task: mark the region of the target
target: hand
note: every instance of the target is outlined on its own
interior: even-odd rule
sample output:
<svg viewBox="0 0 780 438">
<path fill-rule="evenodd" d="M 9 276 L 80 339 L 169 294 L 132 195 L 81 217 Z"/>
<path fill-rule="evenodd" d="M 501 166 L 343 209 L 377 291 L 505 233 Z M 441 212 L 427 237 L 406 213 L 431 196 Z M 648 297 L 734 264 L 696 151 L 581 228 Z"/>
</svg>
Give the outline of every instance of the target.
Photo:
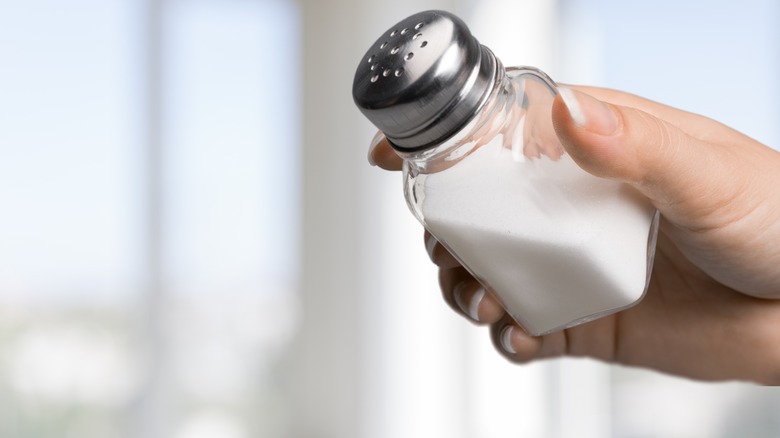
<svg viewBox="0 0 780 438">
<path fill-rule="evenodd" d="M 486 291 L 426 232 L 426 245 L 434 263 L 439 267 L 440 284 L 445 300 L 452 308 L 477 323 L 491 325 L 491 337 L 499 352 L 516 363 L 565 355 L 582 356 L 704 380 L 741 379 L 767 384 L 780 384 L 780 299 L 780 263 L 780 154 L 750 138 L 708 118 L 617 91 L 586 87 L 563 88 L 554 102 L 552 116 L 555 130 L 566 150 L 581 167 L 594 175 L 629 183 L 650 200 L 662 215 L 653 271 L 646 296 L 637 306 L 595 321 L 541 337 L 531 337 L 513 323 L 490 292 Z M 369 160 L 387 170 L 399 170 L 402 162 L 386 142 L 380 139 L 370 151 Z"/>
</svg>

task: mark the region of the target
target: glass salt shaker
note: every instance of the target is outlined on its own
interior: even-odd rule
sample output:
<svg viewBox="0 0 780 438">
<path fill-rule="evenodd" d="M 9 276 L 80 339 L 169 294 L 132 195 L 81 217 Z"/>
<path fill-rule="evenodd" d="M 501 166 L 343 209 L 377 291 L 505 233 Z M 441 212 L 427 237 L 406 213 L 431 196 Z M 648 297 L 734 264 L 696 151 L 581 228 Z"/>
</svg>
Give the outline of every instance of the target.
<svg viewBox="0 0 780 438">
<path fill-rule="evenodd" d="M 406 18 L 381 35 L 359 63 L 353 83 L 353 97 L 361 112 L 383 132 L 403 161 L 404 194 L 410 210 L 422 224 L 481 284 L 498 298 L 508 313 L 532 336 L 557 331 L 625 309 L 640 301 L 646 291 L 652 266 L 659 214 L 652 206 L 621 183 L 598 178 L 581 170 L 565 152 L 551 124 L 551 105 L 557 93 L 556 84 L 543 72 L 533 67 L 504 67 L 488 48 L 481 45 L 459 18 L 445 11 L 425 11 Z"/>
</svg>

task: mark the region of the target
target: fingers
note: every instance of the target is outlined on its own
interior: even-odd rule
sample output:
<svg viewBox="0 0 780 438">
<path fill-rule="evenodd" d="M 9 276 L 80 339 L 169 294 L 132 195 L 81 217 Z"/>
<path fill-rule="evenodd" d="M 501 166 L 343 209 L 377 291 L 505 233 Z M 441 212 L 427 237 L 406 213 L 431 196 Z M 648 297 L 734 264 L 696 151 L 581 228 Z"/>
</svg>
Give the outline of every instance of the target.
<svg viewBox="0 0 780 438">
<path fill-rule="evenodd" d="M 484 324 L 492 324 L 500 320 L 505 314 L 504 309 L 492 293 L 488 291 L 462 267 L 447 269 L 439 269 L 439 284 L 446 303 L 455 311 L 475 323 Z"/>
<path fill-rule="evenodd" d="M 476 280 L 462 267 L 447 269 L 441 269 L 439 275 L 441 289 L 445 300 L 452 309 L 461 314 L 474 323 L 490 325 L 491 338 L 496 349 L 506 358 L 512 362 L 523 363 L 538 359 L 557 357 L 568 353 L 568 341 L 566 332 L 562 331 L 539 337 L 530 336 L 505 312 L 499 301 Z"/>
<path fill-rule="evenodd" d="M 442 245 L 426 230 L 424 236 L 426 250 L 432 262 L 440 268 L 445 269 L 460 267 L 461 265 L 449 251 Z"/>
<path fill-rule="evenodd" d="M 714 213 L 738 196 L 743 188 L 724 176 L 734 172 L 736 154 L 733 148 L 722 147 L 690 135 L 672 124 L 649 113 L 637 109 L 605 103 L 581 92 L 562 87 L 553 105 L 553 123 L 562 143 L 571 156 L 583 169 L 597 176 L 615 179 L 630 183 L 677 225 L 699 228 L 707 227 L 706 218 L 709 214 L 722 221 L 722 212 Z"/>
<path fill-rule="evenodd" d="M 509 360 L 516 363 L 522 363 L 537 359 L 556 357 L 568 354 L 593 357 L 611 360 L 614 354 L 614 345 L 608 341 L 614 339 L 614 318 L 604 318 L 567 330 L 539 337 L 532 337 L 519 327 L 505 311 L 498 299 L 463 268 L 457 261 L 427 230 L 425 236 L 426 248 L 435 264 L 440 265 L 439 282 L 444 300 L 452 309 L 474 323 L 491 325 L 491 337 L 497 350 Z"/>
<path fill-rule="evenodd" d="M 747 137 L 720 123 L 706 117 L 662 104 L 639 96 L 624 92 L 610 89 L 585 86 L 573 86 L 569 87 L 587 94 L 599 100 L 616 105 L 638 109 L 662 120 L 673 121 L 676 126 L 687 134 L 705 141 L 716 142 L 726 140 L 738 141 Z"/>
<path fill-rule="evenodd" d="M 387 140 L 381 132 L 378 132 L 373 139 L 369 148 L 368 157 L 369 164 L 375 165 L 383 169 L 395 171 L 401 169 L 402 165 L 402 160 L 393 149 Z"/>
<path fill-rule="evenodd" d="M 491 338 L 496 349 L 507 359 L 515 363 L 524 363 L 534 360 L 562 356 L 567 354 L 568 345 L 566 331 L 561 331 L 547 335 L 536 337 L 530 336 L 507 315 L 501 320 L 491 326 Z"/>
<path fill-rule="evenodd" d="M 452 309 L 474 323 L 482 325 L 490 325 L 493 342 L 498 351 L 512 362 L 521 363 L 540 358 L 560 356 L 567 353 L 567 338 L 563 331 L 540 337 L 532 337 L 519 327 L 505 311 L 499 300 L 478 281 L 472 276 L 457 261 L 427 230 L 424 235 L 426 248 L 432 261 L 439 266 L 439 282 L 444 300 Z"/>
<path fill-rule="evenodd" d="M 528 335 L 518 326 L 506 318 L 505 320 L 491 326 L 491 331 L 490 336 L 496 350 L 509 360 L 516 363 L 525 363 L 537 358 L 541 349 L 543 342 L 543 337 L 532 337 Z"/>
<path fill-rule="evenodd" d="M 615 362 L 617 347 L 616 342 L 617 316 L 613 315 L 583 324 L 564 330 L 537 337 L 530 336 L 513 320 L 507 314 L 491 326 L 491 339 L 496 349 L 507 359 L 516 363 L 525 363 L 533 360 L 566 356 L 589 357 L 610 362 Z"/>
<path fill-rule="evenodd" d="M 571 89 L 561 88 L 560 93 L 553 106 L 553 117 L 555 129 L 565 148 L 583 169 L 597 176 L 639 183 L 660 176 L 656 173 L 665 166 L 689 157 L 678 157 L 674 154 L 685 152 L 678 146 L 682 143 L 691 143 L 692 148 L 698 145 L 696 141 L 662 120 L 640 111 L 630 108 L 607 104 L 588 95 Z M 685 148 L 693 153 L 699 152 L 690 148 Z"/>
</svg>

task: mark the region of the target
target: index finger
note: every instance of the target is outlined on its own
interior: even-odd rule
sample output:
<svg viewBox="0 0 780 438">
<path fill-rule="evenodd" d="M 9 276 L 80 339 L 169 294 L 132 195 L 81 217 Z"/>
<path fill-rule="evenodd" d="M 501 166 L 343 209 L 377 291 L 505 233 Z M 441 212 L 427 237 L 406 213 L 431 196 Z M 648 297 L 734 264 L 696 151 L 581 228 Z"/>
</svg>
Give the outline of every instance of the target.
<svg viewBox="0 0 780 438">
<path fill-rule="evenodd" d="M 386 170 L 396 171 L 401 170 L 403 161 L 392 148 L 386 138 L 380 132 L 376 136 L 370 148 L 368 156 L 369 162 L 378 166 Z"/>
</svg>

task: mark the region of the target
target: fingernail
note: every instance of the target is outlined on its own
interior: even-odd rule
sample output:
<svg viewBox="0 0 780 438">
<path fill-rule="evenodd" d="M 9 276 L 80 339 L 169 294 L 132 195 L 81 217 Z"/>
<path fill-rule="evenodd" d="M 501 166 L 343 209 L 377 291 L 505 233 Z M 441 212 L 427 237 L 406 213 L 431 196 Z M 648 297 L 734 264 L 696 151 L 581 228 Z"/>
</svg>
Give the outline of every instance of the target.
<svg viewBox="0 0 780 438">
<path fill-rule="evenodd" d="M 576 125 L 596 134 L 603 135 L 608 135 L 612 134 L 617 130 L 618 124 L 618 118 L 608 105 L 584 93 L 565 87 L 560 87 L 558 90 L 572 120 Z"/>
<path fill-rule="evenodd" d="M 515 350 L 511 344 L 512 336 L 514 328 L 513 326 L 507 326 L 502 330 L 501 335 L 501 345 L 503 349 L 507 352 L 511 354 L 516 354 Z"/>
<path fill-rule="evenodd" d="M 437 243 L 437 239 L 431 235 L 429 233 L 426 238 L 425 247 L 426 245 L 426 250 L 432 262 L 435 262 L 433 255 L 433 252 Z"/>
<path fill-rule="evenodd" d="M 479 323 L 479 314 L 478 316 L 479 305 L 485 294 L 485 289 L 480 286 L 472 295 L 467 303 L 465 299 L 465 291 L 467 284 L 466 282 L 461 282 L 455 287 L 454 294 L 455 300 L 462 312 L 469 316 L 473 320 Z"/>
<path fill-rule="evenodd" d="M 376 163 L 373 157 L 373 153 L 375 149 L 381 141 L 385 138 L 384 134 L 380 131 L 378 131 L 373 138 L 370 145 L 368 152 L 368 161 L 371 166 L 376 166 Z"/>
</svg>

